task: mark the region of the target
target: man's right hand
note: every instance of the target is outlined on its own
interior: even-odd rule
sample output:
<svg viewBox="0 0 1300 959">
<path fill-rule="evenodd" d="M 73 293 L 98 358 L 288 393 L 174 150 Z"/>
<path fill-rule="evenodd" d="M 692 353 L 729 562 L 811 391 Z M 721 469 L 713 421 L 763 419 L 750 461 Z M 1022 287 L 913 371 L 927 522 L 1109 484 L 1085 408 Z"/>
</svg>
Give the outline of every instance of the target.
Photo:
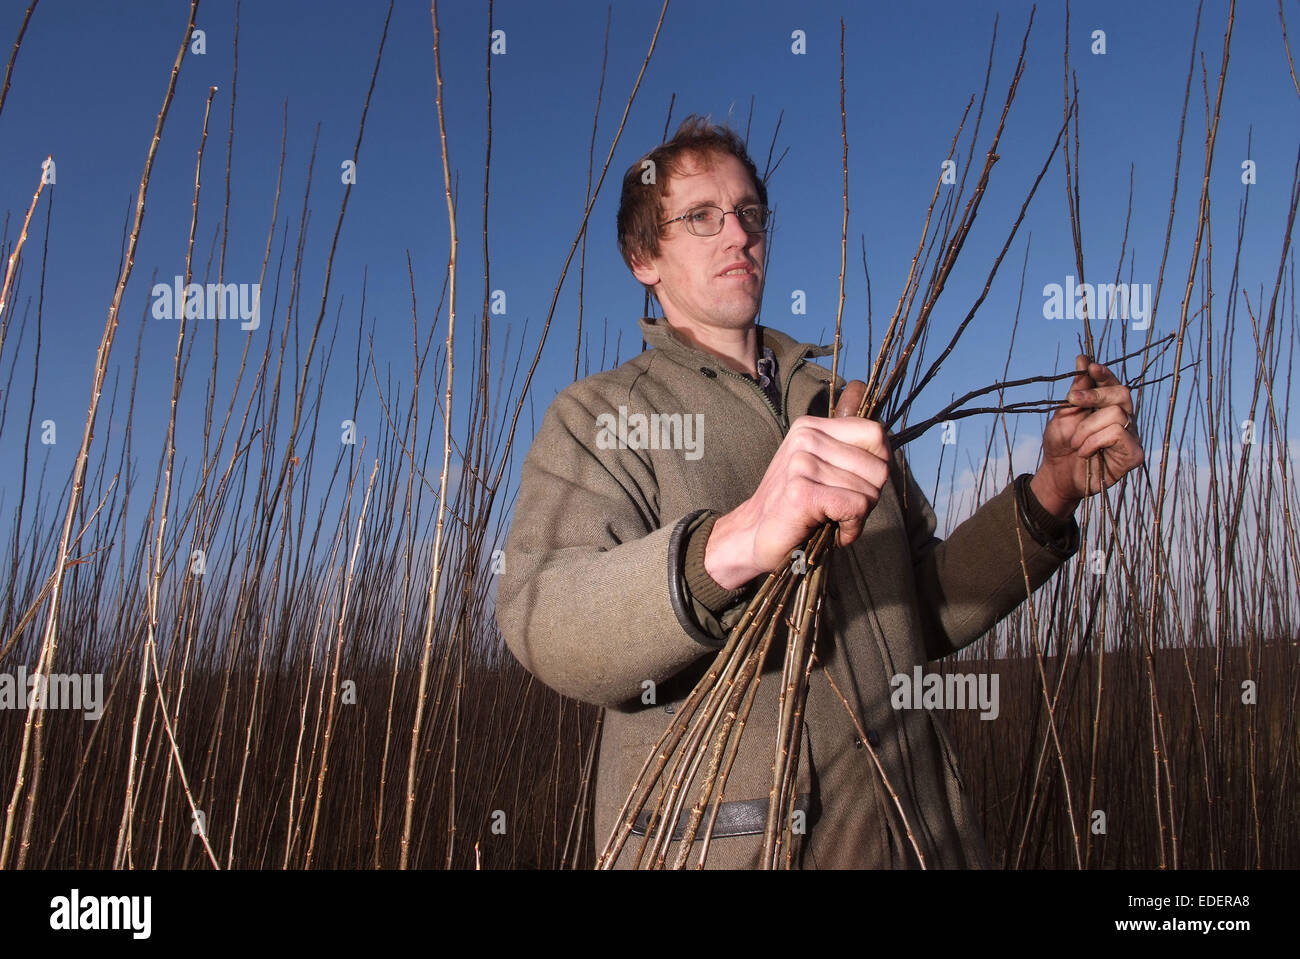
<svg viewBox="0 0 1300 959">
<path fill-rule="evenodd" d="M 809 535 L 829 520 L 838 522 L 837 545 L 848 546 L 860 535 L 866 518 L 875 506 L 889 474 L 891 451 L 882 424 L 854 416 L 867 385 L 856 379 L 847 385 L 837 405 L 835 418 L 802 416 L 794 421 L 753 496 L 716 521 L 706 544 L 705 569 L 720 586 L 731 590 L 781 566 Z"/>
</svg>

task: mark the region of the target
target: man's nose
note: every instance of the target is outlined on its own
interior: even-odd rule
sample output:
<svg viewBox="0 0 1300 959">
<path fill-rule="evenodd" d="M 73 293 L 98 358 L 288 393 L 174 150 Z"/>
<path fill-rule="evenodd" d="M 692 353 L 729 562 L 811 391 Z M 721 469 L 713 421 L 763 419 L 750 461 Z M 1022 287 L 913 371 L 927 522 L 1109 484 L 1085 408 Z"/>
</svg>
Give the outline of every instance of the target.
<svg viewBox="0 0 1300 959">
<path fill-rule="evenodd" d="M 763 234 L 751 234 L 743 228 L 739 214 L 729 210 L 723 217 L 722 234 L 724 242 L 729 246 L 744 247 L 760 238 Z"/>
</svg>

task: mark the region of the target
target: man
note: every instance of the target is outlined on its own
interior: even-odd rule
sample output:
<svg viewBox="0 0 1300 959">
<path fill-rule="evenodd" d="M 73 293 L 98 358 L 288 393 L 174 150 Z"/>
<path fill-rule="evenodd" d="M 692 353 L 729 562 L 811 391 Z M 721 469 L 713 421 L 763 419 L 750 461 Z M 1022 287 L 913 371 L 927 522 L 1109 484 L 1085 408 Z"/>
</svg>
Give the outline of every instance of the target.
<svg viewBox="0 0 1300 959">
<path fill-rule="evenodd" d="M 566 695 L 608 707 L 596 780 L 595 840 L 602 849 L 641 765 L 762 581 L 828 519 L 838 522 L 817 658 L 807 698 L 795 804 L 802 817 L 795 862 L 802 867 L 962 867 L 990 865 L 945 728 L 930 710 L 892 708 L 890 679 L 972 643 L 1049 578 L 1079 547 L 1074 507 L 1142 462 L 1129 393 L 1107 370 L 1080 357 L 1068 407 L 1055 414 L 1045 431 L 1043 464 L 1033 477 L 1021 476 L 940 542 L 930 506 L 879 424 L 852 417 L 828 419 L 830 372 L 808 359 L 830 353 L 755 323 L 762 296 L 767 196 L 752 162 L 734 133 L 693 116 L 625 176 L 618 219 L 620 248 L 632 272 L 660 303 L 664 319 L 640 321 L 649 349 L 621 366 L 570 385 L 551 404 L 525 463 L 497 601 L 497 620 L 512 651 L 539 679 Z M 705 863 L 718 868 L 757 864 L 770 784 L 780 653 L 766 665 Z M 1106 476 L 1089 478 L 1088 458 L 1103 449 Z M 617 862 L 627 866 L 641 840 L 634 834 Z M 844 406 L 862 395 L 857 381 L 845 390 Z"/>
</svg>

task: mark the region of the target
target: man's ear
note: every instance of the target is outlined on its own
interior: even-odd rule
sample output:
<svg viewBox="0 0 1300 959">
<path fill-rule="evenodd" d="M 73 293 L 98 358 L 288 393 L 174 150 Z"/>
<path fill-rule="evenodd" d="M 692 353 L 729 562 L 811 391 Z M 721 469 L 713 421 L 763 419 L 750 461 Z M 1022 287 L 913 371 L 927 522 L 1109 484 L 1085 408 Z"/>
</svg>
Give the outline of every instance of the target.
<svg viewBox="0 0 1300 959">
<path fill-rule="evenodd" d="M 660 280 L 659 274 L 654 265 L 634 256 L 631 261 L 631 266 L 634 277 L 645 286 L 652 287 L 658 284 Z"/>
</svg>

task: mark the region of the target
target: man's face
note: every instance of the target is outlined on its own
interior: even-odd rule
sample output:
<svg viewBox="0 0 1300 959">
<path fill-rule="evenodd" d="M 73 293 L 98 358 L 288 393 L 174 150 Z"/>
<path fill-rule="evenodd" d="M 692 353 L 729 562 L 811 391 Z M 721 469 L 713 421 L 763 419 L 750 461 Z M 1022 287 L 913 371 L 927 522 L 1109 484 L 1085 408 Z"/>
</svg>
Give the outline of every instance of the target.
<svg viewBox="0 0 1300 959">
<path fill-rule="evenodd" d="M 632 271 L 639 281 L 653 288 L 669 323 L 690 328 L 741 329 L 753 324 L 761 303 L 765 234 L 746 233 L 733 210 L 759 201 L 755 185 L 742 163 L 730 154 L 710 154 L 703 163 L 695 154 L 684 157 L 679 172 L 666 184 L 661 222 L 676 218 L 703 204 L 716 206 L 728 212 L 721 233 L 703 238 L 689 233 L 683 221 L 670 223 L 660 244 L 660 255 L 647 262 L 638 262 Z"/>
</svg>

